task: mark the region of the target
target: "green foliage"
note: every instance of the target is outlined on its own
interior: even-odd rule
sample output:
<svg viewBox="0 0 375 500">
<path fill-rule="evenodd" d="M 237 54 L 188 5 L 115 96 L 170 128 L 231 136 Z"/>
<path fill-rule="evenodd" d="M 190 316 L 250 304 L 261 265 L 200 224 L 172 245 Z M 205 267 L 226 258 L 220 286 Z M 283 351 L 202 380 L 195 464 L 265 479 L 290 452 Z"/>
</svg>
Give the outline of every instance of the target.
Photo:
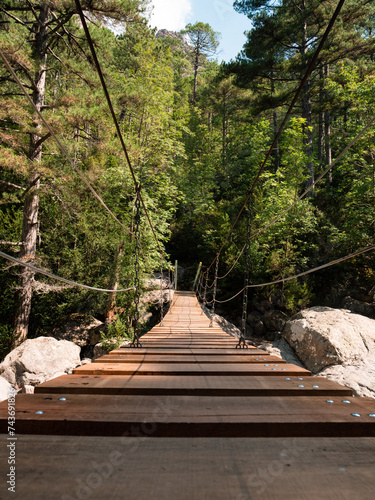
<svg viewBox="0 0 375 500">
<path fill-rule="evenodd" d="M 110 351 L 121 346 L 125 340 L 132 340 L 133 336 L 132 330 L 127 327 L 125 323 L 118 316 L 114 323 L 108 325 L 106 332 L 102 331 L 101 334 L 101 341 L 103 348 L 109 352 Z"/>
<path fill-rule="evenodd" d="M 10 351 L 12 347 L 13 341 L 13 331 L 11 325 L 2 323 L 0 323 L 0 363 Z"/>
</svg>

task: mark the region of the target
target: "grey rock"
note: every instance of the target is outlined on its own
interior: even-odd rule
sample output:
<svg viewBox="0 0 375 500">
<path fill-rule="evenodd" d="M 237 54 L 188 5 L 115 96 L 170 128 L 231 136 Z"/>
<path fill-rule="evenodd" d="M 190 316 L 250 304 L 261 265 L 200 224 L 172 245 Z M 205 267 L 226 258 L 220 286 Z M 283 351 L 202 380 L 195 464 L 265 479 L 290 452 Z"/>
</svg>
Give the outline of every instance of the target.
<svg viewBox="0 0 375 500">
<path fill-rule="evenodd" d="M 273 307 L 271 302 L 267 300 L 263 300 L 263 301 L 256 303 L 255 306 L 256 309 L 263 314 L 272 309 Z"/>
<path fill-rule="evenodd" d="M 12 387 L 8 380 L 6 379 L 2 376 L 0 376 L 0 401 L 3 401 L 8 399 L 9 395 L 9 393 Z"/>
<path fill-rule="evenodd" d="M 346 297 L 343 302 L 343 306 L 347 309 L 354 313 L 366 316 L 370 318 L 375 319 L 375 304 L 369 303 L 362 301 L 357 300 L 351 297 Z"/>
<path fill-rule="evenodd" d="M 284 338 L 280 338 L 272 342 L 263 343 L 256 346 L 258 348 L 264 350 L 269 353 L 273 355 L 278 356 L 285 360 L 288 363 L 294 364 L 303 368 L 306 368 L 296 355 L 294 351 L 286 341 Z"/>
<path fill-rule="evenodd" d="M 375 349 L 375 321 L 366 317 L 354 314 L 349 311 L 324 307 L 315 307 L 302 311 L 293 317 L 286 325 L 284 332 L 285 338 L 308 369 L 315 373 L 328 366 L 339 364 L 353 364 L 357 361 L 366 358 L 369 353 Z"/>
<path fill-rule="evenodd" d="M 22 393 L 30 394 L 34 394 L 34 391 L 35 387 L 31 385 L 27 385 L 25 384 L 22 388 Z"/>
<path fill-rule="evenodd" d="M 259 337 L 260 337 L 263 335 L 264 329 L 264 323 L 260 320 L 258 320 L 254 326 L 253 329 L 254 334 Z"/>
<path fill-rule="evenodd" d="M 84 364 L 88 364 L 92 362 L 92 359 L 90 358 L 85 358 L 81 360 L 81 366 L 86 365 Z"/>
<path fill-rule="evenodd" d="M 266 329 L 273 332 L 281 332 L 284 330 L 287 320 L 287 316 L 283 312 L 276 310 L 269 310 L 271 311 L 266 311 L 262 319 L 263 322 Z"/>
<path fill-rule="evenodd" d="M 53 330 L 50 336 L 58 340 L 66 340 L 74 343 L 82 348 L 86 346 L 95 346 L 101 339 L 101 331 L 106 327 L 103 323 L 92 317 L 87 317 L 80 315 L 72 315 L 71 319 L 61 327 Z"/>
<path fill-rule="evenodd" d="M 356 396 L 363 396 L 375 398 L 375 355 L 371 354 L 363 360 L 359 361 L 352 365 L 336 365 L 328 367 L 319 372 L 317 375 L 325 377 L 352 389 Z"/>
<path fill-rule="evenodd" d="M 21 388 L 27 385 L 35 386 L 56 376 L 62 374 L 67 373 L 80 364 L 80 348 L 72 342 L 64 340 L 59 341 L 51 337 L 40 337 L 35 339 L 29 339 L 8 354 L 4 360 L 0 365 L 0 374 L 14 387 Z"/>
<path fill-rule="evenodd" d="M 247 318 L 247 322 L 252 326 L 256 324 L 256 322 L 260 320 L 262 318 L 262 314 L 252 311 L 252 312 L 248 314 Z"/>
</svg>

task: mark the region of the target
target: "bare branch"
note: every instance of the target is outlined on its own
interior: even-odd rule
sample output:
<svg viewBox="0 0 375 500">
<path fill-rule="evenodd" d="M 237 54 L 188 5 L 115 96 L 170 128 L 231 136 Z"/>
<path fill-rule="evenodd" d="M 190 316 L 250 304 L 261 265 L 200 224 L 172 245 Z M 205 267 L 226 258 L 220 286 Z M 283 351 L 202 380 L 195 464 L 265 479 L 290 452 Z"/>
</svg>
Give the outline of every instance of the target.
<svg viewBox="0 0 375 500">
<path fill-rule="evenodd" d="M 0 245 L 18 246 L 22 246 L 24 244 L 21 242 L 12 242 L 4 241 L 0 241 Z"/>
<path fill-rule="evenodd" d="M 40 138 L 34 146 L 35 148 L 36 149 L 51 136 L 51 134 L 49 131 L 44 137 Z"/>
<path fill-rule="evenodd" d="M 26 26 L 26 23 L 21 20 L 15 16 L 5 9 L 1 7 L 0 6 L 0 10 L 10 17 L 11 18 L 20 24 L 24 26 Z"/>
<path fill-rule="evenodd" d="M 29 5 L 30 9 L 32 12 L 36 20 L 38 21 L 38 17 L 39 18 L 37 13 L 34 8 L 34 7 L 29 0 L 27 0 L 27 4 Z"/>
<path fill-rule="evenodd" d="M 0 180 L 0 183 L 16 189 L 25 190 L 25 188 L 23 187 L 10 182 L 2 180 Z"/>
</svg>

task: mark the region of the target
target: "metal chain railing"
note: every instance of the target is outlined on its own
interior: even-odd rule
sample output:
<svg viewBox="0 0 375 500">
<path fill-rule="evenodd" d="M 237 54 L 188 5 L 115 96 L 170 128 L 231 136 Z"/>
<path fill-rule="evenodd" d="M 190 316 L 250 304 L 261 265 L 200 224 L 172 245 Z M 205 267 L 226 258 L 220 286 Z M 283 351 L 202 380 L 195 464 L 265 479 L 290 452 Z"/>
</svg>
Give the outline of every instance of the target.
<svg viewBox="0 0 375 500">
<path fill-rule="evenodd" d="M 172 303 L 171 290 L 173 286 L 172 284 L 172 280 L 171 271 L 169 267 L 168 269 L 168 281 L 169 281 L 168 285 L 168 289 L 169 307 L 169 314 L 173 314 L 172 311 Z"/>
<path fill-rule="evenodd" d="M 161 327 L 165 325 L 163 323 L 164 317 L 164 303 L 163 284 L 163 268 L 161 263 L 160 274 L 160 316 L 161 318 L 159 326 Z"/>
<path fill-rule="evenodd" d="M 210 316 L 210 323 L 209 327 L 213 327 L 213 319 L 215 312 L 216 293 L 217 291 L 217 278 L 218 274 L 219 258 L 220 258 L 218 253 L 217 257 L 215 271 L 214 285 L 213 296 L 213 303 Z"/>
<path fill-rule="evenodd" d="M 204 309 L 206 306 L 207 302 L 206 298 L 207 292 L 208 278 L 209 270 L 207 270 L 205 274 L 205 282 L 203 298 L 203 307 L 201 313 L 201 315 L 203 315 Z"/>
<path fill-rule="evenodd" d="M 134 331 L 133 342 L 129 345 L 133 348 L 143 347 L 139 339 L 139 320 L 140 312 L 139 314 L 140 291 L 140 249 L 141 251 L 140 242 L 140 234 L 141 212 L 141 202 L 139 194 L 140 190 L 140 186 L 137 190 L 135 204 L 134 230 L 135 244 L 135 278 L 134 282 L 135 286 L 134 301 L 134 321 L 133 325 Z"/>
<path fill-rule="evenodd" d="M 248 347 L 245 341 L 246 327 L 247 316 L 248 296 L 249 275 L 250 259 L 250 249 L 251 227 L 251 215 L 252 217 L 251 208 L 251 204 L 249 207 L 247 226 L 246 246 L 245 253 L 245 270 L 244 281 L 243 304 L 242 321 L 241 330 L 241 334 L 236 348 L 240 348 L 247 349 Z"/>
</svg>

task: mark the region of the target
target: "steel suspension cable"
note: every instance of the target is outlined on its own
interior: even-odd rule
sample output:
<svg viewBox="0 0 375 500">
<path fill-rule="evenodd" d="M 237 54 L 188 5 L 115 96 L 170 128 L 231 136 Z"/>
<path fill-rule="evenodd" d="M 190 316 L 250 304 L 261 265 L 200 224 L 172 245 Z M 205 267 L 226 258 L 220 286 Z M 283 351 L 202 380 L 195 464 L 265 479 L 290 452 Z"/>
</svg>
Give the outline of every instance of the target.
<svg viewBox="0 0 375 500">
<path fill-rule="evenodd" d="M 134 183 L 135 188 L 137 192 L 145 214 L 161 255 L 165 262 L 168 264 L 157 237 L 147 209 L 140 191 L 140 185 L 137 179 L 133 168 L 130 159 L 126 145 L 116 116 L 108 90 L 95 49 L 79 0 L 75 0 L 77 10 L 81 20 L 94 62 L 107 102 L 123 151 Z"/>
<path fill-rule="evenodd" d="M 251 236 L 252 239 L 258 236 L 277 222 L 287 213 L 313 189 L 316 187 L 316 186 L 339 161 L 347 152 L 364 134 L 375 122 L 375 115 L 370 121 L 359 133 L 343 150 L 338 156 L 311 185 L 307 190 L 286 209 L 280 214 L 272 220 L 265 226 Z M 234 268 L 238 262 L 244 251 L 246 247 L 246 242 L 240 252 L 234 263 L 230 269 L 225 275 L 218 277 L 219 280 L 223 279 L 229 275 Z"/>
<path fill-rule="evenodd" d="M 71 285 L 95 291 L 110 293 L 117 293 L 129 291 L 135 289 L 135 286 L 124 289 L 111 290 L 98 288 L 86 285 L 66 279 L 44 270 L 35 266 L 31 264 L 20 260 L 3 252 L 0 251 L 0 256 L 8 260 L 17 264 L 28 268 L 34 271 L 34 272 L 42 274 L 48 277 Z"/>
<path fill-rule="evenodd" d="M 247 314 L 248 300 L 248 291 L 250 268 L 250 248 L 251 226 L 251 214 L 251 201 L 250 204 L 247 225 L 246 249 L 245 256 L 245 272 L 244 281 L 243 300 L 242 323 L 241 328 L 241 332 L 238 343 L 235 348 L 242 348 L 247 349 L 248 347 L 245 341 L 246 329 Z"/>
<path fill-rule="evenodd" d="M 65 156 L 70 164 L 95 197 L 101 204 L 105 209 L 116 221 L 128 234 L 133 234 L 129 230 L 116 216 L 109 208 L 84 175 L 76 166 L 74 161 L 64 146 L 58 138 L 52 128 L 37 108 L 33 101 L 30 97 L 24 86 L 13 69 L 8 60 L 2 51 L 0 49 L 0 56 L 8 70 L 20 88 L 27 99 L 29 103 L 37 114 L 39 118 L 47 129 L 57 144 L 61 151 Z"/>
<path fill-rule="evenodd" d="M 256 186 L 277 143 L 289 117 L 316 63 L 318 57 L 338 16 L 345 1 L 346 0 L 340 0 L 333 14 L 318 46 L 303 78 L 288 109 L 281 125 L 280 126 L 261 166 L 252 185 L 248 191 L 244 202 L 238 214 L 218 252 L 219 256 L 223 249 L 234 229 Z M 208 269 L 210 269 L 216 260 L 216 257 L 211 263 Z"/>
<path fill-rule="evenodd" d="M 134 261 L 135 277 L 134 308 L 134 326 L 133 324 L 134 331 L 133 340 L 130 346 L 136 348 L 142 347 L 139 338 L 139 323 L 140 313 L 139 309 L 140 297 L 140 250 L 141 250 L 140 243 L 140 234 L 141 212 L 140 200 L 139 195 L 139 191 L 137 191 L 137 195 L 135 205 L 136 210 L 134 220 L 134 233 L 136 246 L 135 247 L 135 263 Z"/>
<path fill-rule="evenodd" d="M 265 283 L 248 285 L 246 288 L 254 288 L 266 286 L 270 286 L 276 284 L 287 282 L 307 275 L 323 269 L 337 264 L 353 258 L 363 254 L 367 252 L 375 250 L 375 244 L 341 258 L 335 260 L 323 265 L 314 268 L 296 275 L 290 277 L 284 278 L 270 282 Z M 219 303 L 224 303 L 228 302 L 232 300 L 242 293 L 245 290 L 245 286 L 242 289 L 229 299 L 223 301 L 215 300 Z"/>
<path fill-rule="evenodd" d="M 216 295 L 217 291 L 217 279 L 218 273 L 219 259 L 219 255 L 217 255 L 217 257 L 215 269 L 214 290 L 213 291 L 213 301 L 212 299 L 213 304 L 212 309 L 210 315 L 210 322 L 209 327 L 213 327 L 213 319 L 215 312 Z"/>
</svg>

